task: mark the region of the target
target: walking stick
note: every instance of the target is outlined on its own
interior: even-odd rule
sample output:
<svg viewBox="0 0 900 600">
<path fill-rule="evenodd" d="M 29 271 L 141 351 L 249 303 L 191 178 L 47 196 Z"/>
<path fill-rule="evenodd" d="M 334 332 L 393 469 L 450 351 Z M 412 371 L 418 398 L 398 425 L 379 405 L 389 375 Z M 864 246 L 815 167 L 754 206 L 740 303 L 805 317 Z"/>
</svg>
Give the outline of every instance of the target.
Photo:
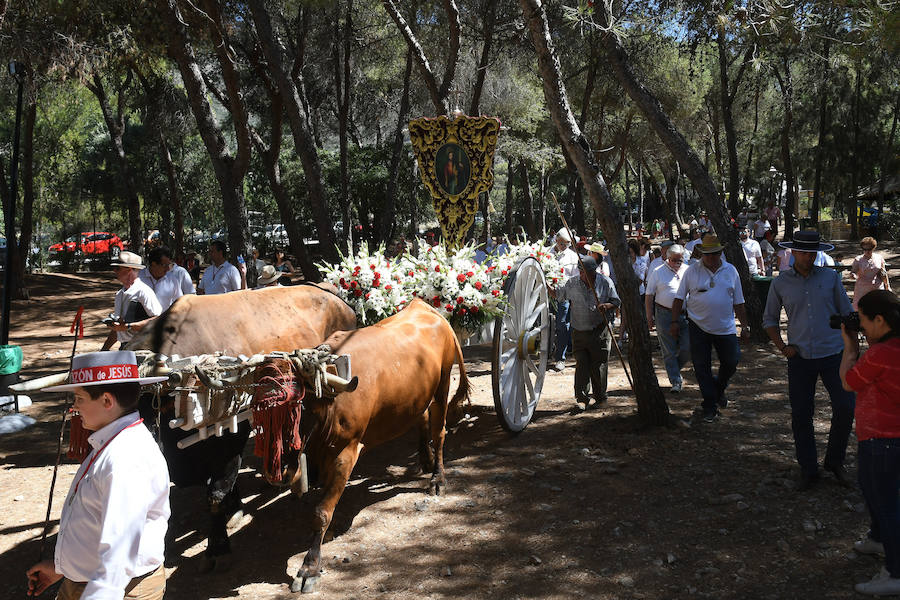
<svg viewBox="0 0 900 600">
<path fill-rule="evenodd" d="M 617 342 L 609 320 L 610 319 L 606 318 L 606 326 L 612 339 L 612 343 L 621 362 L 632 391 L 634 391 L 634 385 L 629 372 L 625 361 Z M 552 191 L 550 194 L 558 214 L 570 238 L 574 243 L 574 237 L 562 212 L 555 195 Z M 594 286 L 589 286 L 598 305 L 600 304 L 599 298 Z M 580 268 L 584 271 L 584 267 L 581 255 L 575 252 Z"/>
<path fill-rule="evenodd" d="M 46 514 L 41 540 L 38 562 L 43 561 L 46 543 L 46 539 L 49 529 L 54 489 L 61 457 L 61 452 L 65 429 L 66 417 L 74 402 L 70 399 L 66 403 L 61 422 L 58 440 L 56 459 L 51 482 Z M 73 359 L 76 351 L 78 339 L 83 337 L 83 320 L 82 318 L 84 307 L 80 306 L 70 328 L 70 333 L 75 333 L 70 360 L 69 372 L 71 372 Z"/>
</svg>

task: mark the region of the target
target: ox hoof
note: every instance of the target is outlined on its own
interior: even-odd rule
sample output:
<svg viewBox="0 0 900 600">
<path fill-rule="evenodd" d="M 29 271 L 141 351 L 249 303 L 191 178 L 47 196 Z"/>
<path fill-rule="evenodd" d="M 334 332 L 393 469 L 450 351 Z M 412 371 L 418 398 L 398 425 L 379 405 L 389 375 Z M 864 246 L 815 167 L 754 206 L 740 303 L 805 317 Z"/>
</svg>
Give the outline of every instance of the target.
<svg viewBox="0 0 900 600">
<path fill-rule="evenodd" d="M 304 593 L 309 593 L 314 592 L 320 580 L 320 576 L 310 577 L 298 577 L 293 580 L 290 588 L 293 593 L 299 592 Z"/>
<path fill-rule="evenodd" d="M 446 481 L 438 481 L 432 480 L 429 486 L 429 494 L 435 496 L 440 496 L 443 492 L 446 487 Z"/>
</svg>

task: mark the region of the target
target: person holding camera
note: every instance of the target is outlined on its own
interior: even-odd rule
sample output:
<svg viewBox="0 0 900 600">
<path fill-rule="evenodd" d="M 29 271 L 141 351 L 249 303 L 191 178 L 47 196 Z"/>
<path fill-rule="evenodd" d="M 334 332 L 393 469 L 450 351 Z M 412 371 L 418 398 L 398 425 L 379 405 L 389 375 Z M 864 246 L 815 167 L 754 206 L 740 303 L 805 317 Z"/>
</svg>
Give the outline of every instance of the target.
<svg viewBox="0 0 900 600">
<path fill-rule="evenodd" d="M 840 376 L 844 389 L 856 392 L 856 427 L 858 442 L 858 480 L 864 496 L 871 520 L 870 530 L 866 538 L 853 544 L 858 553 L 885 555 L 885 566 L 872 581 L 856 584 L 855 591 L 870 595 L 900 595 L 900 482 L 900 299 L 890 290 L 874 290 L 859 298 L 859 327 L 864 333 L 870 345 L 868 351 L 860 357 L 858 331 L 845 324 L 842 328 L 844 351 L 840 369 Z"/>
<path fill-rule="evenodd" d="M 813 423 L 815 386 L 820 377 L 829 394 L 832 408 L 832 418 L 823 468 L 832 473 L 840 485 L 851 486 L 843 466 L 849 435 L 852 428 L 855 396 L 841 385 L 839 372 L 843 346 L 839 325 L 831 322 L 831 315 L 845 316 L 851 314 L 851 305 L 838 273 L 832 269 L 813 265 L 820 250 L 831 250 L 833 246 L 821 242 L 817 231 L 796 231 L 791 242 L 780 242 L 780 246 L 791 250 L 794 260 L 793 268 L 782 272 L 772 281 L 765 308 L 763 324 L 769 337 L 787 361 L 788 389 L 791 408 L 791 422 L 797 461 L 801 469 L 798 491 L 808 490 L 820 478 Z M 787 344 L 782 338 L 779 325 L 782 306 L 787 314 Z"/>
</svg>

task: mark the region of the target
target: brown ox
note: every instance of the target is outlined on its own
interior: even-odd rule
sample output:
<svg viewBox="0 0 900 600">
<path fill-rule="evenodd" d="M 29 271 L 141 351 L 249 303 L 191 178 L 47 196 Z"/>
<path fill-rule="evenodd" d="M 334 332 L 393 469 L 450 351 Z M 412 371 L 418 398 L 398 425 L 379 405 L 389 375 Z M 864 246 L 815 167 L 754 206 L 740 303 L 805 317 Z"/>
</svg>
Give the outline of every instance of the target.
<svg viewBox="0 0 900 600">
<path fill-rule="evenodd" d="M 455 406 L 468 396 L 469 385 L 458 340 L 448 322 L 436 311 L 420 300 L 415 300 L 399 313 L 374 325 L 354 331 L 337 332 L 325 341 L 335 354 L 349 354 L 358 385 L 355 391 L 338 394 L 334 399 L 305 398 L 301 428 L 307 441 L 305 449 L 311 467 L 317 468 L 323 495 L 313 512 L 313 542 L 291 587 L 292 591 L 309 590 L 315 585 L 321 566 L 321 545 L 334 511 L 356 463 L 363 451 L 398 437 L 417 424 L 430 428 L 433 457 L 426 441 L 420 448 L 420 461 L 433 469 L 429 490 L 438 494 L 444 485 L 443 452 L 446 420 L 449 406 Z M 298 451 L 284 460 L 287 480 L 296 482 L 300 476 Z M 459 365 L 460 381 L 453 398 L 449 399 L 451 369 L 455 363 Z"/>
<path fill-rule="evenodd" d="M 166 355 L 191 356 L 219 351 L 231 355 L 264 353 L 316 346 L 334 331 L 355 329 L 356 319 L 353 310 L 335 294 L 312 284 L 278 288 L 238 291 L 222 295 L 182 296 L 148 328 L 128 344 L 128 349 L 145 349 Z M 249 423 L 243 422 L 237 433 L 226 433 L 221 437 L 212 437 L 180 450 L 176 443 L 192 432 L 161 426 L 160 434 L 172 481 L 179 487 L 206 484 L 211 515 L 207 552 L 207 568 L 214 566 L 215 557 L 229 552 L 226 524 L 229 518 L 241 510 L 240 496 L 235 486 L 243 452 L 250 432 Z M 160 412 L 163 424 L 174 416 L 171 403 L 164 403 Z M 142 412 L 148 424 L 155 419 L 149 406 L 142 405 Z"/>
</svg>

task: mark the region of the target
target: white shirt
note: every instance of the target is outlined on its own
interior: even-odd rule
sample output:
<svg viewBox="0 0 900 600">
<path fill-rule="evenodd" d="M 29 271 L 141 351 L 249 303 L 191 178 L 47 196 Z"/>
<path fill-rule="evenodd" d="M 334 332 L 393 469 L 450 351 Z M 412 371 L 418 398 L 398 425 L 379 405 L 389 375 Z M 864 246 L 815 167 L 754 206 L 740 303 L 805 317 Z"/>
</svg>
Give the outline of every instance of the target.
<svg viewBox="0 0 900 600">
<path fill-rule="evenodd" d="M 54 560 L 55 570 L 74 582 L 88 582 L 81 600 L 123 599 L 125 588 L 132 578 L 150 573 L 164 563 L 164 540 L 170 513 L 168 471 L 165 460 L 147 428 L 143 424 L 127 427 L 140 419 L 136 411 L 123 416 L 90 435 L 88 439 L 93 449 L 78 470 L 63 505 Z"/>
<path fill-rule="evenodd" d="M 766 231 L 771 230 L 771 226 L 767 219 L 760 218 L 755 224 L 755 237 L 760 238 L 764 237 Z"/>
<path fill-rule="evenodd" d="M 163 311 L 158 299 L 152 289 L 138 277 L 128 289 L 122 288 L 116 293 L 114 307 L 114 315 L 126 323 L 143 320 L 135 317 L 133 303 L 142 306 L 148 317 L 154 317 L 160 315 Z M 126 331 L 119 331 L 116 336 L 119 342 L 124 343 L 132 340 L 133 334 Z"/>
<path fill-rule="evenodd" d="M 184 295 L 195 293 L 194 286 L 188 273 L 185 269 L 177 265 L 172 265 L 174 266 L 159 279 L 155 279 L 150 272 L 150 269 L 145 269 L 140 272 L 139 278 L 153 290 L 157 297 L 163 311 L 167 309 L 179 298 Z"/>
<path fill-rule="evenodd" d="M 569 247 L 567 247 L 561 251 L 555 252 L 555 258 L 563 269 L 563 283 L 571 277 L 578 275 L 578 255 Z"/>
<path fill-rule="evenodd" d="M 677 271 L 673 271 L 671 267 L 667 264 L 663 265 L 655 270 L 649 275 L 646 291 L 647 296 L 654 296 L 654 302 L 667 308 L 671 307 L 684 275 L 688 268 L 688 265 L 682 263 Z"/>
<path fill-rule="evenodd" d="M 702 238 L 697 238 L 686 243 L 684 247 L 685 247 L 685 258 L 689 258 L 693 251 L 693 250 L 698 244 L 702 243 Z"/>
<path fill-rule="evenodd" d="M 727 335 L 736 333 L 735 318 L 733 306 L 745 303 L 737 270 L 730 264 L 724 262 L 714 274 L 702 264 L 702 260 L 688 267 L 683 277 L 675 297 L 684 301 L 690 319 L 705 332 L 715 335 Z"/>
<path fill-rule="evenodd" d="M 755 240 L 749 238 L 746 240 L 742 240 L 741 243 L 747 262 L 751 276 L 758 274 L 758 266 L 757 257 L 761 259 L 762 257 L 762 252 L 759 243 Z"/>
<path fill-rule="evenodd" d="M 660 257 L 655 257 L 649 264 L 648 268 L 646 272 L 643 280 L 646 285 L 649 281 L 650 274 L 662 265 L 665 261 Z"/>
<path fill-rule="evenodd" d="M 240 273 L 236 267 L 226 260 L 220 266 L 210 265 L 204 271 L 198 286 L 200 289 L 204 290 L 205 294 L 221 294 L 241 289 L 241 278 Z"/>
</svg>

